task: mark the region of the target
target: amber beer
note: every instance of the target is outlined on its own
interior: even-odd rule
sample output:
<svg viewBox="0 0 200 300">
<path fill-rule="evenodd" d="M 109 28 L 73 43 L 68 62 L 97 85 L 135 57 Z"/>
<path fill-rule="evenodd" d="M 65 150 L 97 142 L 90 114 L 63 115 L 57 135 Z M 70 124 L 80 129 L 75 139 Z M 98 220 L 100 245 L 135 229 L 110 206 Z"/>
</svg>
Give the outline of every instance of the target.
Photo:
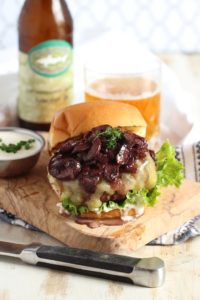
<svg viewBox="0 0 200 300">
<path fill-rule="evenodd" d="M 110 77 L 96 80 L 89 84 L 86 88 L 85 96 L 85 100 L 89 102 L 96 101 L 107 100 L 111 100 L 118 101 L 130 104 L 135 106 L 139 109 L 146 121 L 148 125 L 147 130 L 147 138 L 151 138 L 159 133 L 160 102 L 160 92 L 158 84 L 154 81 L 150 79 L 144 77 L 130 76 L 125 76 L 121 77 Z"/>
<path fill-rule="evenodd" d="M 73 24 L 71 15 L 65 0 L 26 0 L 20 14 L 18 23 L 19 43 L 19 88 L 18 103 L 17 107 L 18 111 L 18 115 L 20 126 L 36 130 L 48 130 L 50 123 L 55 112 L 65 106 L 71 104 L 72 100 L 72 87 L 73 77 L 72 72 L 73 50 Z"/>
</svg>

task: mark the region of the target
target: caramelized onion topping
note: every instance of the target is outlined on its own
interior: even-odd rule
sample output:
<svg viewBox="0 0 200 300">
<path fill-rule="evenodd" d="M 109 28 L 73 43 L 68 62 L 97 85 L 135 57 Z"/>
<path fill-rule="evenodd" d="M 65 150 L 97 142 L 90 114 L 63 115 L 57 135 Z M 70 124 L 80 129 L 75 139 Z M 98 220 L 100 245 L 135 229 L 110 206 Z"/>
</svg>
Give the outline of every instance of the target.
<svg viewBox="0 0 200 300">
<path fill-rule="evenodd" d="M 154 157 L 154 152 L 148 149 L 147 143 L 144 138 L 137 135 L 129 131 L 123 132 L 116 141 L 114 148 L 111 149 L 107 147 L 108 141 L 104 134 L 105 130 L 112 127 L 108 125 L 102 125 L 92 129 L 92 130 L 63 142 L 59 146 L 50 161 L 48 167 L 49 173 L 54 177 L 60 180 L 71 180 L 78 179 L 80 184 L 86 192 L 91 194 L 95 192 L 97 184 L 103 179 L 110 183 L 114 183 L 120 179 L 120 173 L 125 172 L 135 174 L 137 171 L 137 166 L 136 161 L 145 159 L 147 153 L 149 152 L 152 157 Z M 109 197 L 105 192 L 102 196 L 101 202 L 108 201 Z M 121 200 L 122 196 L 116 193 L 112 200 L 116 201 Z"/>
</svg>

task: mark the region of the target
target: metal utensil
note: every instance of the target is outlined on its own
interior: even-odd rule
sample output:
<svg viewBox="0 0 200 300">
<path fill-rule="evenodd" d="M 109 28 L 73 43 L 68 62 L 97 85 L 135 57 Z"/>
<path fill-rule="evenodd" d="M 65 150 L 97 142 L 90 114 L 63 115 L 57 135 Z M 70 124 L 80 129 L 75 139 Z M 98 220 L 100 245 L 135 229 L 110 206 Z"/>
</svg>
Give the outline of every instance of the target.
<svg viewBox="0 0 200 300">
<path fill-rule="evenodd" d="M 53 246 L 49 246 L 37 244 L 24 245 L 5 242 L 0 242 L 0 255 L 15 257 L 20 259 L 25 262 L 33 265 L 50 267 L 67 271 L 109 279 L 131 283 L 137 285 L 148 287 L 157 287 L 163 284 L 165 276 L 165 269 L 164 262 L 160 259 L 156 257 L 146 258 L 138 258 L 106 253 L 100 253 L 88 250 L 67 247 Z"/>
</svg>

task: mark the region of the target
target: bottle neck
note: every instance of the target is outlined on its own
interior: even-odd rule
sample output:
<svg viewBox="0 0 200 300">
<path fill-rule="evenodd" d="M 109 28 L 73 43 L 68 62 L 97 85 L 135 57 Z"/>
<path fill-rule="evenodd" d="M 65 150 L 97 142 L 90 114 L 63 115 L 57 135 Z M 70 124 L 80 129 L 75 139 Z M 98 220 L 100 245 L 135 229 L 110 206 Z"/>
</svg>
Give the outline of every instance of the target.
<svg viewBox="0 0 200 300">
<path fill-rule="evenodd" d="M 19 50 L 26 53 L 36 45 L 46 40 L 57 39 L 65 40 L 72 44 L 73 22 L 70 13 L 66 4 L 65 0 L 26 0 L 24 6 L 21 11 L 18 23 L 19 41 Z"/>
</svg>

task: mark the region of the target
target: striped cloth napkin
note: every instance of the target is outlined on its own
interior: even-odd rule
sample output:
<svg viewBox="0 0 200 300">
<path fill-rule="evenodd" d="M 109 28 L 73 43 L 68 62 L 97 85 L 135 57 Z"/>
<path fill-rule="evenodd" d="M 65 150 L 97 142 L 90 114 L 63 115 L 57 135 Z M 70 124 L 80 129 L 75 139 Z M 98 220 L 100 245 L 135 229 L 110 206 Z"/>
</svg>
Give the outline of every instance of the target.
<svg viewBox="0 0 200 300">
<path fill-rule="evenodd" d="M 185 145 L 176 147 L 176 155 L 177 159 L 181 161 L 184 166 L 184 170 L 185 178 L 198 182 L 200 182 L 200 141 L 191 145 Z M 148 245 L 173 245 L 181 243 L 193 237 L 200 235 L 200 215 L 193 218 L 178 228 L 167 233 L 150 242 Z M 15 216 L 7 212 L 0 208 L 0 219 L 1 219 L 11 224 L 21 226 L 28 229 L 38 231 L 40 230 L 31 225 L 19 219 Z"/>
</svg>

